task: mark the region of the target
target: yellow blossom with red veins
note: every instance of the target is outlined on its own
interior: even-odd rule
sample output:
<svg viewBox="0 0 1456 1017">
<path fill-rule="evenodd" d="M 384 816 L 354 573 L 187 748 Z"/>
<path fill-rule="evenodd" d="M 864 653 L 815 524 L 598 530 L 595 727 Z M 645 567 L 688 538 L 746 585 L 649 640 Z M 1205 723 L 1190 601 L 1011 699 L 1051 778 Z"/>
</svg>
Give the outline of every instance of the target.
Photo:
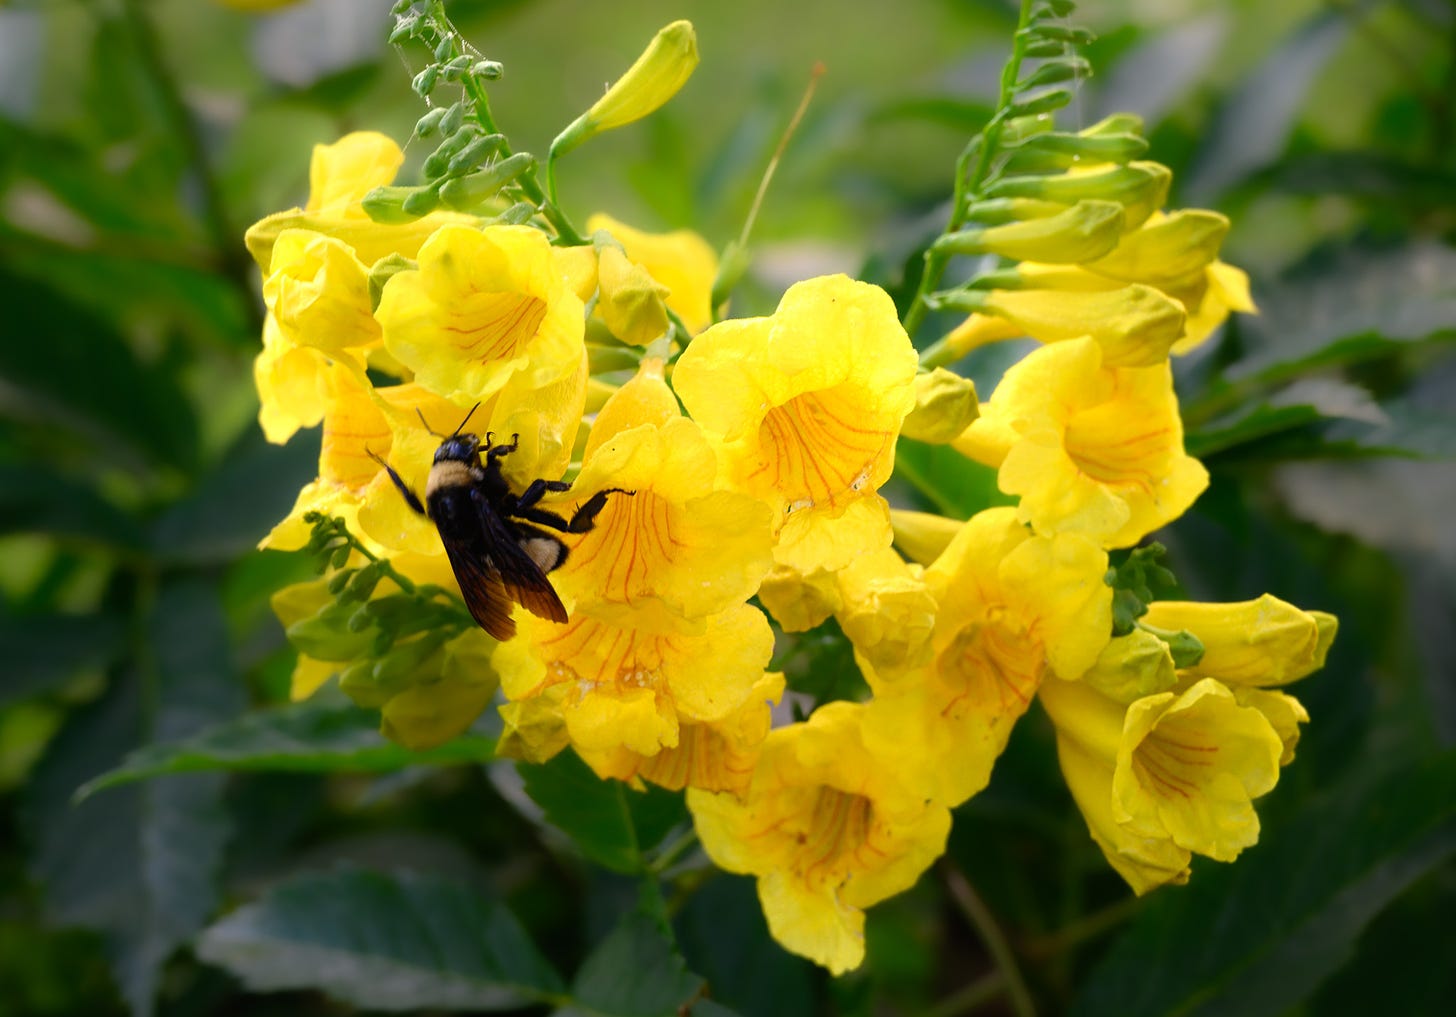
<svg viewBox="0 0 1456 1017">
<path fill-rule="evenodd" d="M 583 349 L 583 304 L 567 286 L 548 241 L 540 231 L 525 226 L 493 226 L 480 229 L 446 225 L 420 247 L 417 268 L 398 272 L 386 283 L 375 313 L 383 329 L 385 348 L 428 389 L 467 404 L 492 397 L 512 382 L 527 389 L 541 389 L 579 371 Z"/>
<path fill-rule="evenodd" d="M 817 709 L 808 720 L 770 732 L 745 796 L 689 790 L 687 798 L 702 845 L 714 863 L 728 871 L 756 876 L 759 898 L 772 935 L 785 947 L 839 974 L 859 966 L 864 956 L 864 909 L 910 887 L 944 850 L 951 820 L 945 805 L 927 800 L 919 788 L 904 779 L 898 753 L 887 755 L 876 751 L 863 735 L 864 706 L 838 701 Z"/>
<path fill-rule="evenodd" d="M 1052 675 L 1073 680 L 1093 665 L 1110 638 L 1112 591 L 1103 580 L 1107 565 L 1106 552 L 1078 535 L 1037 536 L 1018 523 L 1012 508 L 986 509 L 968 521 L 939 558 L 924 572 L 925 585 L 936 605 L 926 664 L 909 670 L 877 671 L 863 654 L 860 661 L 876 697 L 866 706 L 865 739 L 882 751 L 891 752 L 898 743 L 914 742 L 920 749 L 899 762 L 908 779 L 937 801 L 956 806 L 984 787 L 1017 719 L 1025 712 L 1044 679 Z"/>
<path fill-rule="evenodd" d="M 888 504 L 877 490 L 890 477 L 900 425 L 914 406 L 917 359 L 888 295 L 876 287 L 841 276 L 826 276 L 795 284 L 786 292 L 772 317 L 723 321 L 697 336 L 677 362 L 672 382 L 690 415 L 702 424 L 717 448 L 720 470 L 728 485 L 767 502 L 775 513 L 775 561 L 803 572 L 840 568 L 862 551 L 887 546 L 891 538 Z"/>
<path fill-rule="evenodd" d="M 1036 349 L 1007 372 L 978 418 L 953 445 L 965 455 L 998 468 L 998 484 L 1004 492 L 1020 496 L 1019 517 L 1041 533 L 1078 533 L 1106 547 L 1127 547 L 1184 512 L 1208 484 L 1207 470 L 1184 450 L 1182 425 L 1169 367 L 1117 368 L 1104 366 L 1100 346 L 1086 338 Z"/>
</svg>

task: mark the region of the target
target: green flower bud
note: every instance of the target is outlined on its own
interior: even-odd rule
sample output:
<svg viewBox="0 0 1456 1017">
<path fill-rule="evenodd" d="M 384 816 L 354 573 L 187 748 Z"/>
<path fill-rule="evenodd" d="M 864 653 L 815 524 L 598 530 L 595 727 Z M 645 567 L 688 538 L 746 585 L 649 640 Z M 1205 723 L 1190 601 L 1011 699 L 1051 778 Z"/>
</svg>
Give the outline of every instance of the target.
<svg viewBox="0 0 1456 1017">
<path fill-rule="evenodd" d="M 1082 681 L 1117 702 L 1128 704 L 1146 696 L 1160 693 L 1173 688 L 1177 681 L 1174 657 L 1168 644 L 1157 635 L 1142 628 L 1135 628 L 1130 634 L 1112 639 L 1099 657 L 1095 665 L 1083 676 Z"/>
<path fill-rule="evenodd" d="M 388 185 L 374 188 L 363 197 L 361 204 L 364 210 L 374 222 L 387 225 L 413 222 L 421 216 L 405 210 L 406 201 L 419 192 L 428 190 L 428 188 L 409 186 Z"/>
<path fill-rule="evenodd" d="M 1216 212 L 1193 209 L 1171 213 L 1160 221 L 1124 235 L 1114 251 L 1084 266 L 1093 272 L 1124 282 L 1141 282 L 1164 286 L 1182 283 L 1202 271 L 1215 260 L 1230 225 L 1226 217 Z"/>
<path fill-rule="evenodd" d="M 433 108 L 418 119 L 414 131 L 414 136 L 421 138 L 426 138 L 442 129 L 443 123 L 449 113 L 463 104 L 457 103 L 453 106 L 448 108 L 442 107 Z M 446 129 L 445 133 L 454 133 Z"/>
<path fill-rule="evenodd" d="M 903 422 L 901 433 L 906 437 L 935 444 L 949 443 L 961 434 L 980 413 L 974 382 L 938 366 L 932 371 L 919 374 L 915 380 L 916 406 Z"/>
<path fill-rule="evenodd" d="M 1146 140 L 1134 134 L 1126 133 L 1114 133 L 1092 136 L 1063 132 L 1049 132 L 1029 137 L 1013 149 L 1006 165 L 1006 172 L 1014 174 L 1030 173 L 1065 169 L 1077 164 L 1115 163 L 1125 164 L 1142 156 L 1149 146 Z"/>
<path fill-rule="evenodd" d="M 986 197 L 1030 197 L 1070 204 L 1085 199 L 1115 201 L 1124 206 L 1124 229 L 1135 229 L 1164 203 L 1172 174 L 1168 168 L 1154 162 L 1136 161 L 1125 165 L 1084 172 L 1074 172 L 1053 176 L 1013 176 L 1003 178 L 986 189 Z"/>
<path fill-rule="evenodd" d="M 380 259 L 371 266 L 368 277 L 368 283 L 372 309 L 377 309 L 384 287 L 393 276 L 401 271 L 417 268 L 417 262 L 396 253 Z"/>
<path fill-rule="evenodd" d="M 494 197 L 505 184 L 518 178 L 535 164 L 534 156 L 523 152 L 514 154 L 483 170 L 464 176 L 455 177 L 445 183 L 440 190 L 440 196 L 448 208 L 466 211 L 473 211 L 486 201 Z M 485 141 L 498 137 L 494 135 L 480 140 Z"/>
</svg>

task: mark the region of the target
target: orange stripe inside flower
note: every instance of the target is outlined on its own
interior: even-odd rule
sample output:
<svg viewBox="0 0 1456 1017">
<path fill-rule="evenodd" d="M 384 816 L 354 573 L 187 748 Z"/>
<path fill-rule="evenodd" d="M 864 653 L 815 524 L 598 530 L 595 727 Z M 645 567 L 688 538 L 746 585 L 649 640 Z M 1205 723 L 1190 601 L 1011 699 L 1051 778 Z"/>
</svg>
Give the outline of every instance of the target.
<svg viewBox="0 0 1456 1017">
<path fill-rule="evenodd" d="M 601 599 L 630 604 L 641 597 L 652 595 L 655 589 L 654 577 L 668 573 L 686 545 L 675 533 L 675 516 L 671 502 L 652 491 L 639 489 L 631 498 L 615 497 L 598 518 L 592 536 L 578 543 L 570 560 L 573 571 L 589 568 L 599 579 L 598 595 Z"/>
<path fill-rule="evenodd" d="M 1184 800 L 1204 793 L 1206 785 L 1215 773 L 1220 747 L 1207 737 L 1207 732 L 1193 729 L 1193 725 L 1180 725 L 1170 719 L 1165 719 L 1144 738 L 1132 755 L 1133 771 L 1144 788 L 1169 801 Z"/>
<path fill-rule="evenodd" d="M 544 300 L 528 294 L 505 292 L 488 292 L 471 295 L 453 316 L 456 321 L 468 323 L 464 326 L 452 325 L 445 328 L 454 336 L 453 343 L 463 353 L 482 361 L 510 360 L 518 356 L 537 333 L 546 316 L 548 308 Z"/>
<path fill-rule="evenodd" d="M 792 510 L 811 507 L 840 507 L 869 485 L 876 466 L 891 442 L 892 430 L 865 418 L 865 407 L 873 403 L 855 386 L 846 384 L 800 395 L 768 411 L 759 429 L 760 464 L 750 477 L 782 493 Z"/>
<path fill-rule="evenodd" d="M 1129 417 L 1126 404 L 1105 403 L 1092 409 L 1076 414 L 1068 422 L 1063 443 L 1067 453 L 1081 473 L 1102 484 L 1117 487 L 1132 487 L 1149 493 L 1169 468 L 1169 453 L 1176 441 L 1169 426 L 1147 426 L 1140 431 Z M 1146 424 L 1155 424 L 1164 418 L 1152 415 Z"/>
<path fill-rule="evenodd" d="M 806 830 L 799 835 L 794 867 L 810 887 L 837 887 L 852 873 L 866 868 L 860 854 L 867 850 L 876 855 L 883 854 L 870 843 L 875 826 L 873 804 L 869 797 L 820 786 L 815 797 Z"/>
<path fill-rule="evenodd" d="M 701 724 L 683 724 L 680 729 L 678 746 L 649 757 L 642 757 L 636 775 L 670 790 L 678 790 L 688 786 L 718 791 L 742 792 L 747 789 L 752 777 L 757 753 L 741 751 L 710 726 Z"/>
<path fill-rule="evenodd" d="M 1044 658 L 1039 646 L 1030 646 L 1027 634 L 993 619 L 961 629 L 938 661 L 940 673 L 961 693 L 942 711 L 948 716 L 958 716 L 969 709 L 981 711 L 993 706 L 996 716 L 1018 716 L 1027 708 L 1041 681 Z"/>
</svg>

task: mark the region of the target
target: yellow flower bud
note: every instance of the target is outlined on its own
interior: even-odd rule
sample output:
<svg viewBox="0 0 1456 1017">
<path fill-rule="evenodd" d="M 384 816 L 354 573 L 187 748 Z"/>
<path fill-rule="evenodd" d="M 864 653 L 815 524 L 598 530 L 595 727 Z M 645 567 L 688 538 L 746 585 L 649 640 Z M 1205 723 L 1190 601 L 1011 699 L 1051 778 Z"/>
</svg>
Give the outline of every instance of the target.
<svg viewBox="0 0 1456 1017">
<path fill-rule="evenodd" d="M 1104 364 L 1109 367 L 1146 367 L 1165 361 L 1172 344 L 1182 335 L 1185 313 L 1181 304 L 1148 285 L 1134 284 L 1110 291 L 1017 290 L 993 290 L 977 297 L 977 307 L 969 308 L 1005 317 L 1020 326 L 1026 334 L 1047 344 L 1089 335 L 1103 348 Z"/>
<path fill-rule="evenodd" d="M 691 76 L 699 61 L 695 32 L 690 21 L 678 20 L 660 30 L 638 59 L 591 108 L 565 129 L 551 144 L 552 158 L 562 155 L 599 133 L 631 123 L 654 112 L 674 96 Z"/>
<path fill-rule="evenodd" d="M 1122 205 L 1111 201 L 1083 200 L 1055 215 L 1028 219 L 980 229 L 965 229 L 941 238 L 933 245 L 938 249 L 969 254 L 992 253 L 1015 260 L 1029 260 L 1053 263 L 1079 263 L 1102 258 L 1117 247 L 1123 229 L 1124 215 Z"/>
<path fill-rule="evenodd" d="M 1232 686 L 1276 686 L 1288 684 L 1321 668 L 1336 634 L 1337 618 L 1323 612 L 1304 611 L 1267 593 L 1256 600 L 1230 604 L 1162 601 L 1151 604 L 1143 622 L 1161 628 L 1191 630 L 1203 643 L 1206 651 L 1198 664 L 1186 670 L 1190 675 L 1215 677 Z"/>
<path fill-rule="evenodd" d="M 1177 683 L 1177 674 L 1168 644 L 1152 633 L 1137 627 L 1128 635 L 1112 639 L 1092 668 L 1081 679 L 1109 698 L 1127 704 L 1142 697 L 1167 691 Z"/>
<path fill-rule="evenodd" d="M 930 443 L 944 444 L 956 439 L 977 417 L 979 410 L 974 382 L 944 368 L 936 368 L 932 371 L 919 374 L 915 380 L 916 406 L 905 419 L 901 432 L 903 436 Z"/>
<path fill-rule="evenodd" d="M 963 526 L 963 522 L 931 513 L 909 510 L 891 509 L 891 519 L 894 535 L 894 544 L 911 560 L 926 566 L 938 558 Z"/>
<path fill-rule="evenodd" d="M 1229 227 L 1229 220 L 1219 213 L 1198 209 L 1188 209 L 1170 214 L 1124 235 L 1111 253 L 1085 265 L 1091 271 L 1125 282 L 1139 282 L 1160 286 L 1176 283 L 1187 279 L 1213 262 Z M 1054 259 L 1040 258 L 1034 260 L 1049 261 Z"/>
<path fill-rule="evenodd" d="M 667 288 L 656 281 L 644 268 L 631 262 L 619 247 L 608 244 L 600 250 L 598 279 L 600 296 L 597 308 L 612 335 L 629 344 L 643 346 L 663 336 L 670 327 L 664 300 L 668 293 Z"/>
</svg>

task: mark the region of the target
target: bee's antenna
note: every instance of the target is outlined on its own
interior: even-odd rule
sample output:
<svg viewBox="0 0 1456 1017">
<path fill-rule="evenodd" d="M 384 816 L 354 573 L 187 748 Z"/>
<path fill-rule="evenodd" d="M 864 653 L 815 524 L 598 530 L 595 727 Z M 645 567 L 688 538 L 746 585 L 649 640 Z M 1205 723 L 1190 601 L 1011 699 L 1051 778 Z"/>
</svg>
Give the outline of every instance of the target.
<svg viewBox="0 0 1456 1017">
<path fill-rule="evenodd" d="M 480 402 L 477 402 L 467 414 L 460 424 L 451 435 L 452 437 L 459 434 L 474 413 L 480 406 Z"/>
<path fill-rule="evenodd" d="M 416 411 L 419 418 L 426 429 L 432 436 L 443 439 L 444 437 L 433 430 L 429 425 L 421 410 L 417 407 Z"/>
</svg>

